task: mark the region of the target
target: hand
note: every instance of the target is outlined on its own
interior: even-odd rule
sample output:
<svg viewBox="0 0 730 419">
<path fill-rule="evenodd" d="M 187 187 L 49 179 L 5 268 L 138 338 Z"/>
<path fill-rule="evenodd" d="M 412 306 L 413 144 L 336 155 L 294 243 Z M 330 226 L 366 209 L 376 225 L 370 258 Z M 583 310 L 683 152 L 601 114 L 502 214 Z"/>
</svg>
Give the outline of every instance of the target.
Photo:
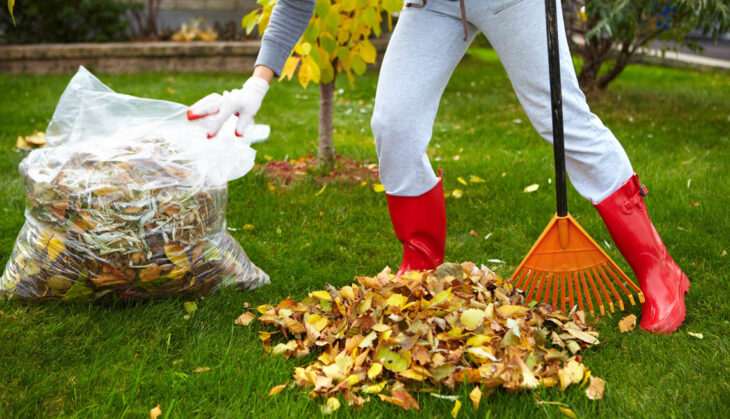
<svg viewBox="0 0 730 419">
<path fill-rule="evenodd" d="M 236 115 L 238 119 L 235 131 L 236 136 L 242 137 L 248 125 L 252 122 L 262 103 L 264 97 L 269 87 L 268 80 L 252 75 L 243 85 L 241 89 L 235 89 L 231 91 L 225 91 L 222 95 L 215 93 L 207 96 L 190 107 L 187 112 L 187 117 L 189 121 L 209 117 L 207 138 L 214 138 L 226 120 L 232 115 Z"/>
</svg>

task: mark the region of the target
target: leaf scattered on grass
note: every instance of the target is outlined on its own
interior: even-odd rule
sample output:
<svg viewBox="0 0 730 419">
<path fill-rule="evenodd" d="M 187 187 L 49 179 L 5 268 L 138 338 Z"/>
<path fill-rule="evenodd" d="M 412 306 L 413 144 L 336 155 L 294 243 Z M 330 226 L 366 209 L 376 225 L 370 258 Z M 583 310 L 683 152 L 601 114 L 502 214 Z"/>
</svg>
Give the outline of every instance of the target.
<svg viewBox="0 0 730 419">
<path fill-rule="evenodd" d="M 703 339 L 704 337 L 702 333 L 688 332 L 687 331 L 688 335 L 689 335 L 698 339 Z"/>
<path fill-rule="evenodd" d="M 340 408 L 341 404 L 339 400 L 335 397 L 330 397 L 325 404 L 321 407 L 321 411 L 323 415 L 329 415 L 333 413 L 335 411 Z"/>
<path fill-rule="evenodd" d="M 197 309 L 197 303 L 194 301 L 189 301 L 184 303 L 184 308 L 186 312 L 186 313 L 190 314 L 194 313 Z"/>
<path fill-rule="evenodd" d="M 458 400 L 456 400 L 454 406 L 451 411 L 451 414 L 452 418 L 456 419 L 461 408 L 462 403 Z"/>
<path fill-rule="evenodd" d="M 637 318 L 634 314 L 630 314 L 619 321 L 618 326 L 621 333 L 625 333 L 631 331 L 633 331 L 636 325 Z"/>
<path fill-rule="evenodd" d="M 283 390 L 286 386 L 285 384 L 281 385 L 278 385 L 273 387 L 268 394 L 268 396 L 272 396 L 278 393 Z"/>
<path fill-rule="evenodd" d="M 451 194 L 451 196 L 457 199 L 462 198 L 463 195 L 463 191 L 460 189 L 454 189 Z"/>
<path fill-rule="evenodd" d="M 526 193 L 530 193 L 534 192 L 538 190 L 539 186 L 538 184 L 531 184 L 523 189 L 523 192 Z"/>
<path fill-rule="evenodd" d="M 604 391 L 605 387 L 605 381 L 598 377 L 592 376 L 590 378 L 590 385 L 586 388 L 585 392 L 587 397 L 592 400 L 599 400 L 603 398 Z"/>
<path fill-rule="evenodd" d="M 383 185 L 379 183 L 375 183 L 377 184 L 373 184 L 373 188 L 374 192 L 379 193 L 385 192 L 385 189 Z"/>
<path fill-rule="evenodd" d="M 575 413 L 570 409 L 565 407 L 559 407 L 559 409 L 564 415 L 573 419 L 577 419 L 577 417 Z"/>
<path fill-rule="evenodd" d="M 370 400 L 357 395 L 377 394 L 379 399 L 406 409 L 419 409 L 412 392 L 418 390 L 452 389 L 461 384 L 477 384 L 468 397 L 477 408 L 483 391 L 490 392 L 499 387 L 514 390 L 558 386 L 563 389 L 588 377 L 580 355 L 569 356 L 567 347 L 574 353 L 596 343 L 598 333 L 586 325 L 584 312 L 579 311 L 566 315 L 552 311 L 547 304 L 526 305 L 524 295 L 484 266 L 478 269 L 474 263 L 466 262 L 461 264 L 447 263 L 432 271 L 410 272 L 395 278 L 388 267 L 374 277 L 356 276 L 356 283 L 337 289 L 328 285 L 326 290 L 314 290 L 300 302 L 288 298 L 275 305 L 262 305 L 257 308 L 259 321 L 275 330 L 258 332 L 266 352 L 287 357 L 303 357 L 316 351 L 317 359 L 305 366 L 294 368 L 294 385 L 311 389 L 310 395 L 330 400 L 342 393 L 349 405 L 360 406 Z M 272 337 L 284 336 L 284 341 L 272 343 Z M 431 395 L 457 401 L 453 396 Z M 333 409 L 324 405 L 323 412 Z"/>
<path fill-rule="evenodd" d="M 255 318 L 254 314 L 250 312 L 246 312 L 242 314 L 235 320 L 235 324 L 242 326 L 246 326 L 250 324 Z"/>
<path fill-rule="evenodd" d="M 209 367 L 200 367 L 193 370 L 193 373 L 198 373 L 210 371 L 212 369 Z"/>
<path fill-rule="evenodd" d="M 159 404 L 158 405 L 151 409 L 150 410 L 150 419 L 156 419 L 163 414 Z"/>
<path fill-rule="evenodd" d="M 482 393 L 479 386 L 477 386 L 470 392 L 469 397 L 472 402 L 475 411 L 478 410 L 482 395 Z"/>
<path fill-rule="evenodd" d="M 466 186 L 468 185 L 467 181 L 465 179 L 461 177 L 457 177 L 457 181 L 463 185 Z"/>
</svg>

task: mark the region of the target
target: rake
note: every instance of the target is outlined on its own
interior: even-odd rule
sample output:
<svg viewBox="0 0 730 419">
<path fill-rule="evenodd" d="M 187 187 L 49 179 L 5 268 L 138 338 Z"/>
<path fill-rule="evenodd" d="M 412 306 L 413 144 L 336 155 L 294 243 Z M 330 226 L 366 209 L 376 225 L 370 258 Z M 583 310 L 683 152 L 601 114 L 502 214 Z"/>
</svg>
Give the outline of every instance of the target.
<svg viewBox="0 0 730 419">
<path fill-rule="evenodd" d="M 553 142 L 556 178 L 557 212 L 553 217 L 512 276 L 515 286 L 526 293 L 526 301 L 551 303 L 553 308 L 565 312 L 577 306 L 580 310 L 587 311 L 595 317 L 596 307 L 600 315 L 604 315 L 606 304 L 611 313 L 615 312 L 614 298 L 619 310 L 624 310 L 625 306 L 619 290 L 627 297 L 631 305 L 636 305 L 631 290 L 637 294 L 639 302 L 644 303 L 644 296 L 640 289 L 597 244 L 568 212 L 567 203 L 567 185 L 565 165 L 562 101 L 559 60 L 556 0 L 545 0 L 546 13 L 553 134 Z"/>
</svg>

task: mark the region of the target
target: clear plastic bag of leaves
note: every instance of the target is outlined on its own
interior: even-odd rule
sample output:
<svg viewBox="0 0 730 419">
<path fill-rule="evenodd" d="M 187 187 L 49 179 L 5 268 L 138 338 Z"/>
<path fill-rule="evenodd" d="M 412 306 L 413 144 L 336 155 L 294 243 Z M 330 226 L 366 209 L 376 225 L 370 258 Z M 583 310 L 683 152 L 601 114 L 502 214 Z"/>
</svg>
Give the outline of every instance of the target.
<svg viewBox="0 0 730 419">
<path fill-rule="evenodd" d="M 228 234 L 226 227 L 227 182 L 242 176 L 253 167 L 255 152 L 245 141 L 224 137 L 211 141 L 205 140 L 205 128 L 185 119 L 186 106 L 176 103 L 138 98 L 113 92 L 82 67 L 62 96 L 47 131 L 48 147 L 31 152 L 19 167 L 27 194 L 26 220 L 0 282 L 0 295 L 27 299 L 93 300 L 107 295 L 125 299 L 184 294 L 204 294 L 225 285 L 236 285 L 241 288 L 252 289 L 268 283 L 269 277 L 249 260 L 239 243 Z"/>
</svg>

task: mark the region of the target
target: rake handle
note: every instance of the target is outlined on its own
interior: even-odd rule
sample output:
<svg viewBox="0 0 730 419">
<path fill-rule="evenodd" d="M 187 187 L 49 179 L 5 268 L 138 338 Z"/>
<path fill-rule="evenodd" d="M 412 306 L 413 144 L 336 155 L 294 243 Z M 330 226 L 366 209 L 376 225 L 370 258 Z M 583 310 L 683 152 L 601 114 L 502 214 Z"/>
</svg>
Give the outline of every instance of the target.
<svg viewBox="0 0 730 419">
<path fill-rule="evenodd" d="M 567 195 L 567 183 L 565 165 L 564 138 L 562 103 L 562 91 L 561 87 L 557 16 L 556 5 L 556 0 L 545 0 L 549 66 L 549 70 L 552 116 L 553 134 L 553 143 L 556 179 L 557 215 L 564 218 L 568 214 Z"/>
</svg>

